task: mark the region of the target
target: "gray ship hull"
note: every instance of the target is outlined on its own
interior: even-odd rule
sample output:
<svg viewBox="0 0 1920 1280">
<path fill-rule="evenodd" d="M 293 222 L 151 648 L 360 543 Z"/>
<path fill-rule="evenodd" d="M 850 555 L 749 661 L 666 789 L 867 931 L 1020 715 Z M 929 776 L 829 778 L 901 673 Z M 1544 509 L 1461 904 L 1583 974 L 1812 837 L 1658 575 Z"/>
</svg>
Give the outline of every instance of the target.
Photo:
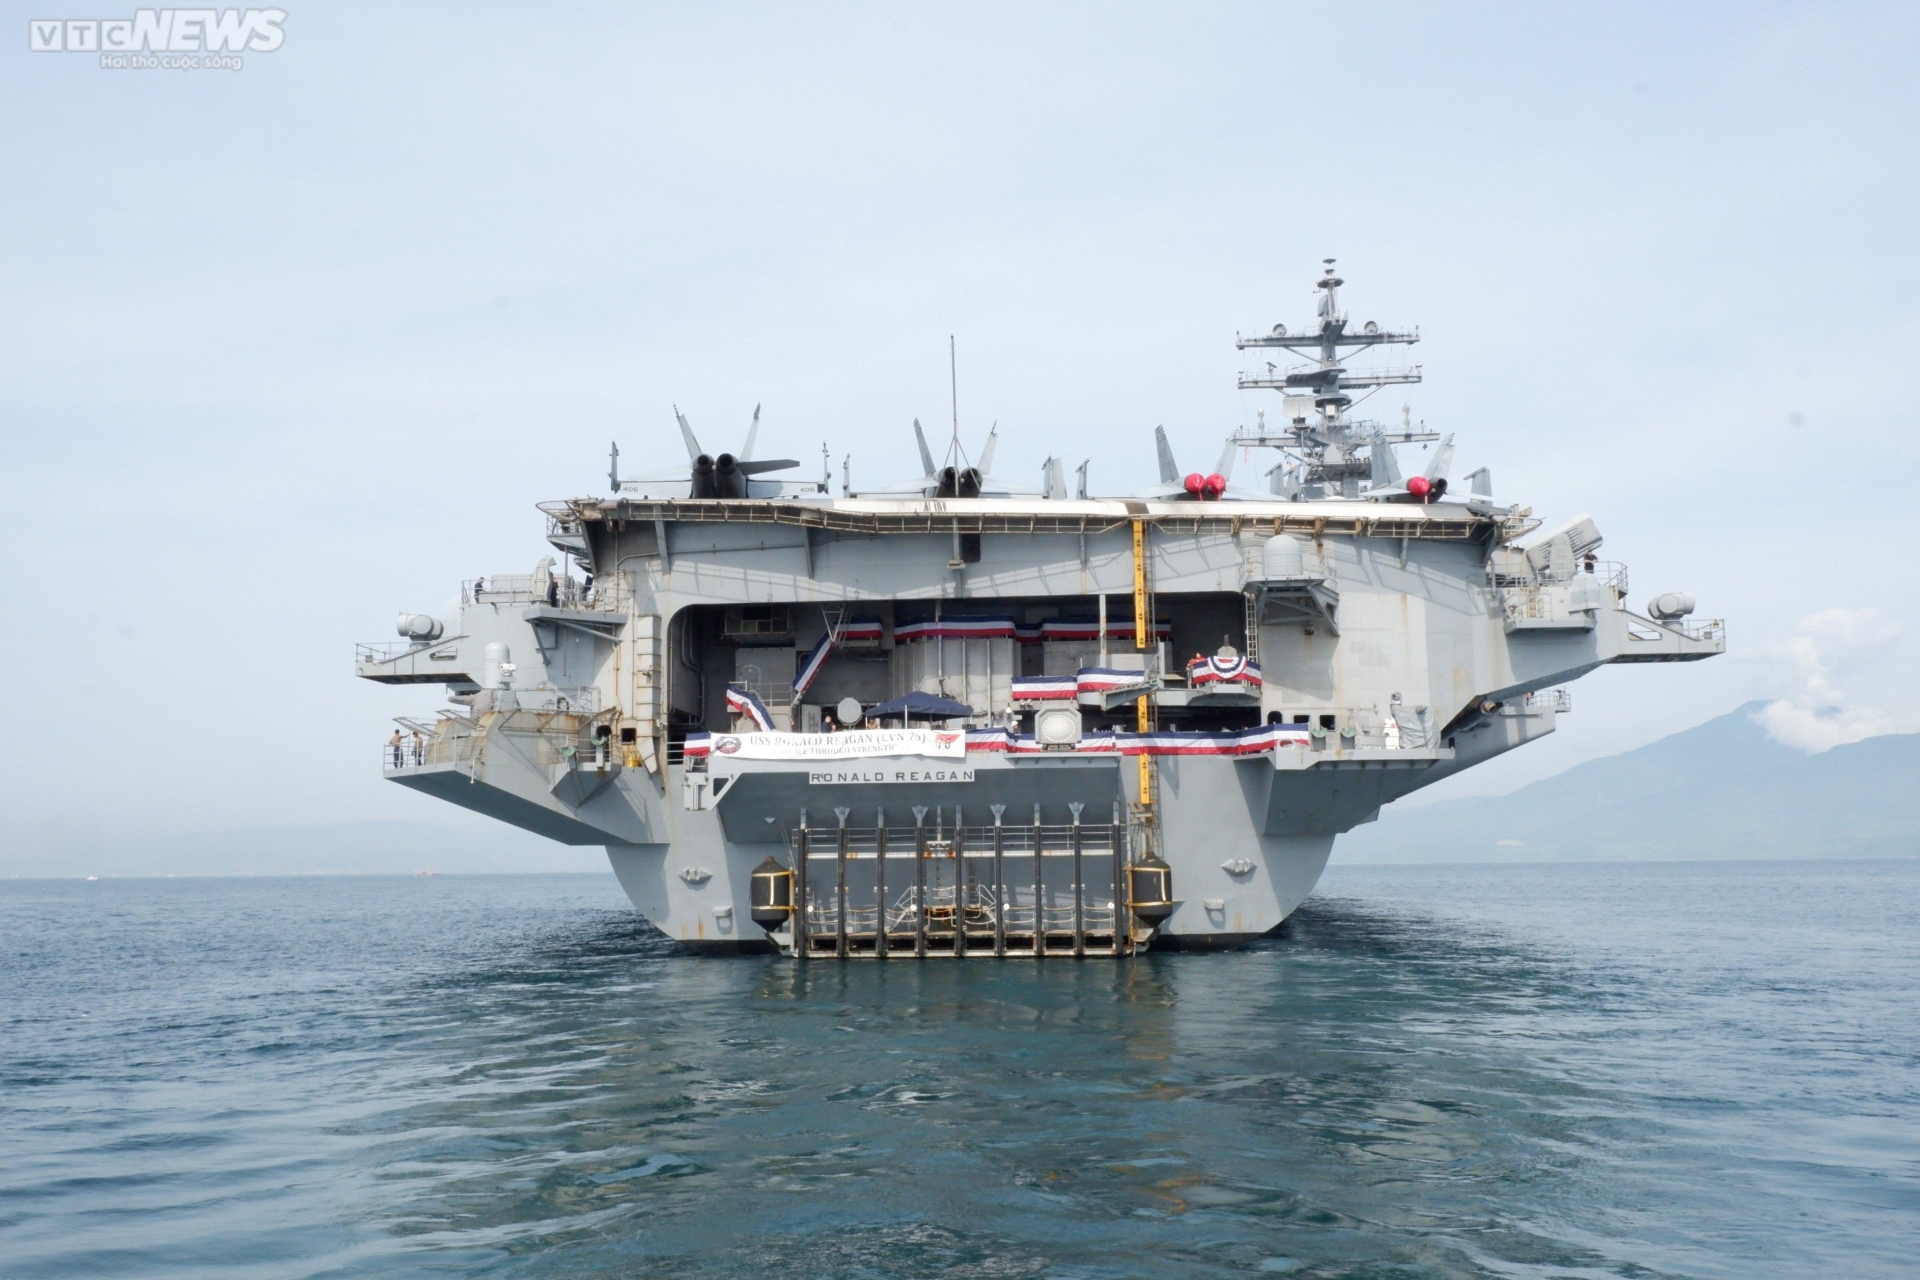
<svg viewBox="0 0 1920 1280">
<path fill-rule="evenodd" d="M 1496 504 L 1487 468 L 1448 491 L 1452 437 L 1350 418 L 1354 392 L 1420 381 L 1419 370 L 1349 372 L 1344 352 L 1418 342 L 1419 332 L 1348 327 L 1334 262 L 1325 261 L 1315 322 L 1236 340 L 1279 361 L 1241 375 L 1241 388 L 1279 391 L 1285 426 L 1233 434 L 1214 474 L 1182 473 L 1165 432 L 1154 433 L 1160 484 L 1123 499 L 1070 496 L 1059 459 L 1047 462 L 1039 491 L 1015 492 L 992 478 L 991 441 L 974 467 L 954 439 L 940 467 L 915 426 L 925 477 L 877 494 L 763 478 L 798 462 L 753 459 L 759 417 L 738 454 L 705 454 L 684 416 L 677 421 L 690 463 L 685 475 L 622 482 L 610 457 L 611 497 L 543 504 L 554 552 L 531 573 L 471 581 L 440 615 L 402 614 L 399 645 L 360 647 L 357 674 L 387 684 L 443 685 L 458 705 L 430 723 L 406 720 L 388 747 L 391 780 L 570 845 L 602 845 L 633 904 L 667 935 L 704 952 L 778 949 L 802 957 L 1128 954 L 1143 947 L 1228 947 L 1272 931 L 1312 892 L 1337 838 L 1399 797 L 1547 734 L 1571 704 L 1563 685 L 1607 663 L 1686 662 L 1724 652 L 1724 626 L 1690 619 L 1692 596 L 1671 591 L 1629 610 L 1626 567 L 1599 559 L 1601 532 L 1584 515 L 1544 531 L 1528 507 Z M 836 737 L 825 729 L 905 723 L 918 707 L 950 731 L 893 755 L 880 736 Z M 1265 494 L 1233 487 L 1234 458 L 1257 447 L 1283 451 Z M 1421 475 L 1401 477 L 1396 444 L 1436 444 Z"/>
</svg>

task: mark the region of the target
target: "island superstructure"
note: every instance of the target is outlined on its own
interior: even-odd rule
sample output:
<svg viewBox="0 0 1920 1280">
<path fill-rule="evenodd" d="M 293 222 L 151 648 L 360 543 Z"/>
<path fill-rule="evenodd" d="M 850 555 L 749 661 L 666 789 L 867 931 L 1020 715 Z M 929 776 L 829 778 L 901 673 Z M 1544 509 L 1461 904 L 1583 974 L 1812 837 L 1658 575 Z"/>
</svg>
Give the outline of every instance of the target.
<svg viewBox="0 0 1920 1280">
<path fill-rule="evenodd" d="M 1523 506 L 1498 502 L 1486 468 L 1449 487 L 1453 437 L 1354 418 L 1355 392 L 1420 380 L 1418 367 L 1348 370 L 1350 352 L 1410 346 L 1419 334 L 1349 324 L 1329 259 L 1313 323 L 1239 340 L 1263 359 L 1239 384 L 1279 392 L 1278 425 L 1234 432 L 1211 472 L 1182 472 L 1165 432 L 1155 432 L 1159 483 L 1135 495 L 1095 497 L 1051 458 L 1031 491 L 1005 485 L 992 474 L 993 436 L 971 461 L 954 436 L 939 462 L 914 423 L 924 476 L 885 491 L 775 478 L 798 462 L 755 459 L 759 412 L 738 454 L 708 452 L 675 409 L 690 466 L 674 476 L 621 480 L 615 449 L 607 496 L 543 503 L 550 553 L 532 571 L 469 581 L 442 611 L 401 614 L 399 643 L 359 647 L 357 674 L 380 683 L 445 686 L 451 704 L 433 717 L 406 717 L 382 764 L 390 779 L 566 844 L 603 846 L 635 907 L 668 935 L 702 951 L 775 950 L 798 957 L 1124 955 L 1146 947 L 1230 947 L 1276 929 L 1319 879 L 1335 839 L 1394 799 L 1552 732 L 1570 681 L 1606 663 L 1693 661 L 1725 651 L 1722 624 L 1692 619 L 1692 597 L 1672 591 L 1631 609 L 1625 567 L 1602 559 L 1597 524 L 1585 515 L 1547 526 Z M 1262 489 L 1234 484 L 1235 458 L 1279 450 Z M 1397 447 L 1418 443 L 1427 465 L 1403 477 Z"/>
</svg>

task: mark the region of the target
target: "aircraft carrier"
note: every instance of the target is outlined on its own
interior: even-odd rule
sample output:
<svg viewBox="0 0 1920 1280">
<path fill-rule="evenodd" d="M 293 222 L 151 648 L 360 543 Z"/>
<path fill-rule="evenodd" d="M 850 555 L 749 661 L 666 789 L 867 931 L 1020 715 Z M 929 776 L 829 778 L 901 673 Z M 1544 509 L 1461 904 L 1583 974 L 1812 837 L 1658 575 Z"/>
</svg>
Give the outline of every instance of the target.
<svg viewBox="0 0 1920 1280">
<path fill-rule="evenodd" d="M 675 408 L 690 465 L 673 475 L 622 480 L 613 448 L 606 496 L 541 503 L 552 551 L 526 572 L 470 580 L 441 611 L 401 614 L 398 641 L 358 647 L 357 675 L 384 684 L 445 686 L 446 708 L 406 718 L 380 748 L 388 779 L 570 845 L 601 845 L 636 908 L 666 934 L 702 952 L 775 951 L 801 959 L 1125 955 L 1150 947 L 1230 947 L 1275 930 L 1315 886 L 1336 838 L 1399 797 L 1550 733 L 1571 705 L 1564 684 L 1606 663 L 1693 661 L 1725 651 L 1723 624 L 1698 620 L 1684 591 L 1634 598 L 1589 516 L 1547 523 L 1497 494 L 1485 467 L 1451 483 L 1452 436 L 1356 416 L 1356 398 L 1422 377 L 1417 365 L 1348 369 L 1347 360 L 1417 343 L 1419 334 L 1348 322 L 1334 261 L 1325 262 L 1313 321 L 1238 339 L 1253 366 L 1239 386 L 1276 393 L 1274 421 L 1231 433 L 1210 471 L 1183 470 L 1164 431 L 1155 431 L 1159 483 L 1124 497 L 1088 493 L 1088 468 L 1049 458 L 1032 487 L 1008 485 L 993 474 L 994 433 L 973 459 L 962 449 L 957 409 L 943 456 L 914 423 L 923 475 L 885 490 L 854 490 L 847 464 L 810 482 L 776 478 L 798 461 L 756 458 L 759 410 L 738 453 L 711 453 Z M 1234 482 L 1236 460 L 1275 458 L 1256 488 Z"/>
</svg>

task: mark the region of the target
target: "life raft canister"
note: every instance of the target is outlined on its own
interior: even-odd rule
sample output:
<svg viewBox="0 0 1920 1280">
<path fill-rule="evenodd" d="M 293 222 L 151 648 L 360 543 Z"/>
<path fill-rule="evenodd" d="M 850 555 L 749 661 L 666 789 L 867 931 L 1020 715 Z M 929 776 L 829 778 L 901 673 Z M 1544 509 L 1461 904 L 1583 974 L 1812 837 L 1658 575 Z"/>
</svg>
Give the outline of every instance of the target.
<svg viewBox="0 0 1920 1280">
<path fill-rule="evenodd" d="M 1156 927 L 1170 916 L 1179 904 L 1172 899 L 1171 867 L 1154 853 L 1128 868 L 1129 908 L 1135 916 L 1148 925 Z"/>
<path fill-rule="evenodd" d="M 770 932 L 784 925 L 793 912 L 793 872 L 769 855 L 750 875 L 750 915 L 755 924 Z"/>
</svg>

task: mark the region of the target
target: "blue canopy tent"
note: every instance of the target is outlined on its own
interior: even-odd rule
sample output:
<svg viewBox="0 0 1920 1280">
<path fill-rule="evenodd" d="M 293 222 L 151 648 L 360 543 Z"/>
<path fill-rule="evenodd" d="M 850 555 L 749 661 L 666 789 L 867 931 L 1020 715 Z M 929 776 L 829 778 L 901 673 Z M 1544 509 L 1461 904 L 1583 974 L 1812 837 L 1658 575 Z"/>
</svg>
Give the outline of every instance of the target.
<svg viewBox="0 0 1920 1280">
<path fill-rule="evenodd" d="M 970 706 L 946 698 L 916 690 L 905 695 L 869 708 L 865 714 L 870 721 L 896 715 L 902 716 L 909 725 L 913 715 L 918 714 L 924 719 L 947 719 L 967 717 L 975 714 Z"/>
</svg>

